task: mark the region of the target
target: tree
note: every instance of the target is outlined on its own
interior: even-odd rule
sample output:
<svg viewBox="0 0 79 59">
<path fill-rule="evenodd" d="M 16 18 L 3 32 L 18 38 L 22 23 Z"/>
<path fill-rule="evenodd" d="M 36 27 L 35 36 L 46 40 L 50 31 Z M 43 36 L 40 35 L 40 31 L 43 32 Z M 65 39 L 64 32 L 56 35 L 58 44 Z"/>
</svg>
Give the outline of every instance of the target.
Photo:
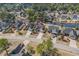
<svg viewBox="0 0 79 59">
<path fill-rule="evenodd" d="M 50 50 L 52 49 L 53 45 L 51 41 L 51 39 L 46 40 L 45 42 L 45 40 L 40 44 L 37 46 L 36 51 L 38 54 L 42 55 L 43 53 L 47 54 L 49 51 Z"/>
<path fill-rule="evenodd" d="M 6 51 L 6 54 L 9 55 L 7 49 L 9 46 L 8 40 L 3 38 L 1 38 L 0 41 L 0 48 L 1 48 Z"/>
<path fill-rule="evenodd" d="M 35 10 L 29 8 L 24 11 L 30 16 L 33 16 L 35 12 L 33 11 Z"/>
<path fill-rule="evenodd" d="M 53 44 L 50 38 L 46 40 L 45 40 L 40 44 L 37 46 L 36 50 L 37 54 L 39 54 L 45 56 L 51 56 L 51 55 L 55 56 L 60 55 L 58 52 L 57 48 L 53 48 Z"/>
<path fill-rule="evenodd" d="M 58 49 L 57 48 L 53 48 L 52 51 L 52 55 L 54 56 L 61 55 L 58 53 Z"/>
<path fill-rule="evenodd" d="M 48 39 L 46 42 L 47 50 L 51 50 L 52 46 L 53 48 L 53 44 L 51 40 L 51 39 Z"/>
<path fill-rule="evenodd" d="M 44 4 L 38 3 L 40 4 L 32 4 L 32 8 L 36 11 L 44 11 L 49 9 L 49 6 L 48 8 L 49 4 L 47 3 L 48 4 L 42 3 Z"/>
<path fill-rule="evenodd" d="M 32 9 L 28 9 L 24 11 L 28 14 L 28 20 L 29 18 L 30 22 L 35 22 L 37 20 L 37 16 L 36 12 Z"/>
<path fill-rule="evenodd" d="M 8 13 L 6 17 L 8 19 L 14 20 L 15 19 L 15 15 L 13 14 Z"/>
<path fill-rule="evenodd" d="M 39 44 L 36 49 L 36 53 L 41 55 L 43 51 L 43 44 Z"/>
<path fill-rule="evenodd" d="M 28 44 L 27 49 L 30 54 L 34 54 L 35 52 L 32 46 L 29 45 Z"/>
<path fill-rule="evenodd" d="M 13 14 L 11 14 L 5 11 L 1 11 L 0 15 L 0 19 L 3 20 L 7 20 L 14 21 L 15 19 L 15 15 Z"/>
<path fill-rule="evenodd" d="M 7 13 L 6 11 L 1 11 L 0 16 L 1 21 L 2 20 L 6 19 Z"/>
</svg>

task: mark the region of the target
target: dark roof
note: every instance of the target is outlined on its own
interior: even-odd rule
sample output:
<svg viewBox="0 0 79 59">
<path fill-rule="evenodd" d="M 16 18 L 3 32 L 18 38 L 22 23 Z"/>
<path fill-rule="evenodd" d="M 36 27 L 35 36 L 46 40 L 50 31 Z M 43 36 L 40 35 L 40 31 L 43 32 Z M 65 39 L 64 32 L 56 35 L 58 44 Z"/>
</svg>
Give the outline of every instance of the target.
<svg viewBox="0 0 79 59">
<path fill-rule="evenodd" d="M 65 29 L 63 32 L 63 33 L 68 34 L 73 30 L 71 29 Z"/>
<path fill-rule="evenodd" d="M 70 37 L 72 37 L 72 39 L 76 39 L 77 38 L 77 34 L 75 30 L 72 30 L 69 34 Z"/>
<path fill-rule="evenodd" d="M 73 15 L 73 19 L 77 19 L 77 15 Z"/>
<path fill-rule="evenodd" d="M 79 35 L 79 30 L 76 30 L 77 36 Z"/>
<path fill-rule="evenodd" d="M 66 15 L 62 15 L 61 18 L 63 19 L 67 19 L 67 16 Z"/>
</svg>

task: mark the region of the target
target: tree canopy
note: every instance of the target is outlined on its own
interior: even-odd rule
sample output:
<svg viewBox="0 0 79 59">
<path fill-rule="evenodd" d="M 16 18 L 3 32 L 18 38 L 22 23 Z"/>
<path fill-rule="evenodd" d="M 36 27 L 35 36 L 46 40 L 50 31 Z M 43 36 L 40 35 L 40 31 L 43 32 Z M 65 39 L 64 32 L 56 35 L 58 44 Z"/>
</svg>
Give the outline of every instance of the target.
<svg viewBox="0 0 79 59">
<path fill-rule="evenodd" d="M 1 48 L 6 51 L 7 56 L 8 54 L 8 53 L 7 49 L 9 45 L 8 40 L 3 38 L 1 38 L 0 41 L 0 48 Z"/>
</svg>

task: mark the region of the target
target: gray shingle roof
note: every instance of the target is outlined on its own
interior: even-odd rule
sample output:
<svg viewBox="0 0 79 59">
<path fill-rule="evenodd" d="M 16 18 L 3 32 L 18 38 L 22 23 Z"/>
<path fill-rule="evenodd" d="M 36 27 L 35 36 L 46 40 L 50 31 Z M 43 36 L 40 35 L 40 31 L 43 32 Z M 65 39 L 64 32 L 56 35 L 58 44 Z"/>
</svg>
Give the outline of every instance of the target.
<svg viewBox="0 0 79 59">
<path fill-rule="evenodd" d="M 71 29 L 67 29 L 63 31 L 63 33 L 68 34 L 73 30 Z"/>
<path fill-rule="evenodd" d="M 77 35 L 79 35 L 79 30 L 76 30 Z"/>
<path fill-rule="evenodd" d="M 69 34 L 70 37 L 74 37 L 71 39 L 76 39 L 77 38 L 77 34 L 75 30 L 72 30 Z"/>
<path fill-rule="evenodd" d="M 71 36 L 77 36 L 77 34 L 75 30 L 73 30 L 68 34 Z"/>
<path fill-rule="evenodd" d="M 58 30 L 54 29 L 53 28 L 52 33 L 57 34 L 58 34 Z"/>
</svg>

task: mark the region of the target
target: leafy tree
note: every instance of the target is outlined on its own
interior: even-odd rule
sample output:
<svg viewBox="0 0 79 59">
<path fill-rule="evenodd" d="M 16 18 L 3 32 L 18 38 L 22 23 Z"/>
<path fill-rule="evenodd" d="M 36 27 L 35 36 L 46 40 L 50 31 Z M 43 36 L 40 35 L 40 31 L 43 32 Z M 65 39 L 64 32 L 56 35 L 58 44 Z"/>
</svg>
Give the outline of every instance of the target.
<svg viewBox="0 0 79 59">
<path fill-rule="evenodd" d="M 51 39 L 48 39 L 46 42 L 47 50 L 51 50 L 51 49 L 53 46 Z"/>
<path fill-rule="evenodd" d="M 6 11 L 1 11 L 0 16 L 1 21 L 2 20 L 6 19 L 7 13 Z"/>
<path fill-rule="evenodd" d="M 53 48 L 52 51 L 52 55 L 55 56 L 60 55 L 58 53 L 58 49 L 57 48 Z"/>
<path fill-rule="evenodd" d="M 5 11 L 1 11 L 0 15 L 0 19 L 3 20 L 8 20 L 12 21 L 15 20 L 15 15 L 14 14 L 10 14 L 10 13 Z"/>
<path fill-rule="evenodd" d="M 41 55 L 43 51 L 43 44 L 39 44 L 36 49 L 36 53 L 37 53 Z"/>
<path fill-rule="evenodd" d="M 38 4 L 32 4 L 32 8 L 36 11 L 43 11 L 48 10 L 49 6 L 48 8 L 49 4 L 47 3 L 48 4 L 42 3 L 44 4 L 40 3 Z"/>
<path fill-rule="evenodd" d="M 34 54 L 35 52 L 32 46 L 29 45 L 28 44 L 27 49 L 30 54 Z"/>
<path fill-rule="evenodd" d="M 28 18 L 30 21 L 31 22 L 35 22 L 37 19 L 37 15 L 34 10 L 29 8 L 29 9 L 26 10 L 27 15 L 28 13 Z"/>
<path fill-rule="evenodd" d="M 25 11 L 29 16 L 33 16 L 34 14 L 34 10 L 30 8 L 26 9 Z"/>
<path fill-rule="evenodd" d="M 8 13 L 6 18 L 9 19 L 14 20 L 15 19 L 15 15 L 13 14 Z"/>
<path fill-rule="evenodd" d="M 43 42 L 37 46 L 36 51 L 38 54 L 43 55 L 48 55 L 46 56 L 50 55 L 48 56 L 52 55 L 56 55 L 54 56 L 59 55 L 61 55 L 57 52 L 59 51 L 55 48 L 53 48 L 53 44 L 50 38 L 49 39 L 45 41 L 45 39 Z"/>
<path fill-rule="evenodd" d="M 1 38 L 0 41 L 0 48 L 1 48 L 6 51 L 6 54 L 9 55 L 7 49 L 9 46 L 8 40 L 3 38 Z"/>
<path fill-rule="evenodd" d="M 52 46 L 53 48 L 51 40 L 49 38 L 46 42 L 45 39 L 42 43 L 37 46 L 36 50 L 38 54 L 42 55 L 43 52 L 47 53 L 47 51 L 51 50 Z"/>
</svg>

